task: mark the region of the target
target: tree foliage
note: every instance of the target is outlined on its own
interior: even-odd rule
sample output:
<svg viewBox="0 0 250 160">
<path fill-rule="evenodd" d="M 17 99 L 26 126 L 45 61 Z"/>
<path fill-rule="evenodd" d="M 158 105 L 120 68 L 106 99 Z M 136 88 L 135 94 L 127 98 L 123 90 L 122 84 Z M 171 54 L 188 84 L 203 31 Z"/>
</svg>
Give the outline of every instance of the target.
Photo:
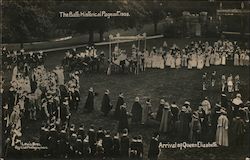
<svg viewBox="0 0 250 160">
<path fill-rule="evenodd" d="M 54 5 L 54 1 L 48 0 L 47 1 L 39 0 L 34 1 L 28 0 L 7 0 L 3 1 L 2 8 L 3 17 L 2 18 L 2 23 L 3 41 L 4 43 L 15 42 L 21 42 L 33 41 L 39 39 L 43 39 L 49 36 L 50 32 L 53 27 L 51 22 L 51 18 L 52 18 L 54 13 L 53 10 Z"/>
</svg>

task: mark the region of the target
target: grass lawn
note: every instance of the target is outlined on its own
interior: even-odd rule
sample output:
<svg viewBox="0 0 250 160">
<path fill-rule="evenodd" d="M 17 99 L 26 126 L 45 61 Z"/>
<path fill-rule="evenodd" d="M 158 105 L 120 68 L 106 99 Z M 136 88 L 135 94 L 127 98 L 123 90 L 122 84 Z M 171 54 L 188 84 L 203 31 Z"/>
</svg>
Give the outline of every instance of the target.
<svg viewBox="0 0 250 160">
<path fill-rule="evenodd" d="M 142 104 L 144 106 L 146 98 L 151 98 L 154 112 L 158 108 L 160 99 L 163 98 L 171 103 L 175 101 L 178 106 L 182 106 L 185 100 L 189 100 L 193 109 L 197 108 L 199 104 L 205 95 L 208 96 L 213 107 L 220 98 L 220 79 L 222 74 L 226 74 L 227 77 L 230 73 L 234 75 L 239 74 L 241 81 L 241 92 L 244 103 L 249 97 L 249 67 L 234 67 L 230 65 L 228 66 L 214 66 L 200 70 L 194 69 L 190 70 L 184 69 L 166 69 L 162 70 L 154 69 L 149 69 L 137 75 L 129 74 L 114 74 L 110 76 L 107 76 L 104 71 L 100 73 L 96 73 L 82 74 L 80 78 L 81 88 L 80 90 L 81 96 L 80 108 L 78 112 L 73 112 L 71 122 L 77 125 L 84 124 L 87 128 L 93 123 L 97 128 L 101 125 L 104 129 L 108 129 L 114 132 L 117 130 L 117 121 L 113 120 L 111 115 L 105 118 L 100 115 L 100 110 L 101 102 L 105 89 L 111 90 L 110 97 L 114 106 L 116 103 L 119 92 L 123 91 L 129 112 L 135 97 L 135 96 L 139 96 Z M 239 159 L 244 157 L 245 153 L 245 149 L 233 149 L 229 148 L 223 149 L 217 148 L 215 149 L 190 149 L 179 151 L 164 150 L 161 156 L 161 159 L 176 159 L 197 159 Z M 160 127 L 155 123 L 153 123 L 149 126 L 131 127 L 130 135 L 135 135 L 142 134 L 144 141 L 145 152 L 147 152 L 152 133 Z M 30 122 L 23 130 L 23 136 L 25 141 L 37 141 L 39 137 L 40 122 Z M 92 86 L 99 95 L 95 99 L 95 112 L 88 114 L 83 113 L 84 104 L 87 97 L 88 88 Z M 202 91 L 202 74 L 206 71 L 211 78 L 211 74 L 215 69 L 217 72 L 217 77 L 216 86 L 213 88 L 209 87 L 208 92 L 204 94 Z M 46 61 L 46 66 L 51 68 L 60 63 L 64 53 L 62 52 L 53 52 L 55 53 L 50 53 Z M 185 39 L 179 40 L 175 39 L 167 40 L 168 44 L 175 42 L 180 46 L 184 46 L 191 39 Z M 165 39 L 161 39 L 157 40 L 148 41 L 149 47 L 154 46 L 159 47 Z M 130 49 L 131 43 L 123 44 L 120 46 L 128 49 Z M 101 46 L 100 50 L 104 50 L 107 54 L 107 46 Z"/>
</svg>

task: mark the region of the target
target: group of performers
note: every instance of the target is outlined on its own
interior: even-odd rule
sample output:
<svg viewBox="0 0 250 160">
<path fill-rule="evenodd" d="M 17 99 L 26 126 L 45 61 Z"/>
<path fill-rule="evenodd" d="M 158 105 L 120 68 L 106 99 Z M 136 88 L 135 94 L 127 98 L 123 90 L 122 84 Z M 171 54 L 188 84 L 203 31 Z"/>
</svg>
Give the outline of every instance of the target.
<svg viewBox="0 0 250 160">
<path fill-rule="evenodd" d="M 84 52 L 78 52 L 74 49 L 71 51 L 67 51 L 63 61 L 63 66 L 57 66 L 51 71 L 47 70 L 44 65 L 45 56 L 42 52 L 37 54 L 31 53 L 28 54 L 23 51 L 12 53 L 3 48 L 3 55 L 5 56 L 7 69 L 13 68 L 12 78 L 10 82 L 10 87 L 1 90 L 3 99 L 3 123 L 4 139 L 7 141 L 5 147 L 14 146 L 20 141 L 22 134 L 22 126 L 26 126 L 29 121 L 39 119 L 44 124 L 41 128 L 40 143 L 48 147 L 48 151 L 45 156 L 76 157 L 96 156 L 109 157 L 122 156 L 136 158 L 142 158 L 143 154 L 143 145 L 141 136 L 136 136 L 129 140 L 128 134 L 131 130 L 129 120 L 131 116 L 131 124 L 138 126 L 154 121 L 160 126 L 157 132 L 168 140 L 192 142 L 202 141 L 205 142 L 211 142 L 216 141 L 219 146 L 239 145 L 243 144 L 248 132 L 250 110 L 250 101 L 242 102 L 240 93 L 240 80 L 239 75 L 226 77 L 224 74 L 221 78 L 222 90 L 221 101 L 214 106 L 210 103 L 209 98 L 205 98 L 198 107 L 192 106 L 187 100 L 183 105 L 179 106 L 174 102 L 171 104 L 162 99 L 157 112 L 153 111 L 150 97 L 143 102 L 136 96 L 131 110 L 129 111 L 122 92 L 120 93 L 115 108 L 111 103 L 110 92 L 107 88 L 103 96 L 101 107 L 101 111 L 104 116 L 108 116 L 111 111 L 114 110 L 114 116 L 118 122 L 117 133 L 113 134 L 109 131 L 101 128 L 96 132 L 92 125 L 86 133 L 83 125 L 77 130 L 70 120 L 72 111 L 79 111 L 80 95 L 80 75 L 81 71 L 99 70 L 100 64 L 105 56 L 103 52 L 98 55 L 97 50 L 93 47 L 88 47 Z M 126 55 L 126 53 L 116 48 L 112 58 L 112 62 L 121 67 L 122 72 L 128 66 L 130 72 L 137 74 L 147 68 L 157 68 L 164 69 L 165 67 L 176 68 L 187 67 L 188 69 L 195 68 L 201 69 L 205 66 L 216 65 L 226 65 L 227 60 L 234 60 L 234 65 L 239 66 L 249 65 L 249 50 L 242 50 L 235 44 L 229 41 L 218 41 L 214 43 L 213 47 L 207 42 L 204 43 L 200 42 L 192 42 L 181 51 L 175 44 L 169 49 L 165 41 L 163 47 L 158 50 L 154 47 L 150 53 L 146 49 L 142 52 L 133 45 L 131 55 Z M 148 154 L 149 158 L 157 159 L 159 152 L 159 134 L 155 133 L 151 141 Z M 95 108 L 94 101 L 96 93 L 91 86 L 84 107 L 84 111 L 88 113 L 92 112 Z M 216 80 L 215 81 L 216 72 L 212 72 L 211 86 L 215 86 Z M 226 88 L 230 94 L 236 97 L 231 100 L 227 99 Z M 65 81 L 65 67 L 69 73 L 69 78 Z M 14 59 L 14 66 L 10 63 Z M 235 54 L 239 54 L 238 60 Z M 207 87 L 203 85 L 203 89 Z"/>
<path fill-rule="evenodd" d="M 204 91 L 208 90 L 209 86 L 214 87 L 215 87 L 216 84 L 220 84 L 221 88 L 221 92 L 226 92 L 230 93 L 239 92 L 240 90 L 240 77 L 238 73 L 234 78 L 232 74 L 227 75 L 229 76 L 227 78 L 225 74 L 223 74 L 221 75 L 221 79 L 219 83 L 218 82 L 218 78 L 216 70 L 215 72 L 214 70 L 209 78 L 208 75 L 206 72 L 202 75 L 202 90 Z"/>
<path fill-rule="evenodd" d="M 68 81 L 65 81 L 64 74 L 64 70 L 62 66 L 56 66 L 56 68 L 50 71 L 46 70 L 45 65 L 39 65 L 31 69 L 26 74 L 19 66 L 15 66 L 13 70 L 12 79 L 10 82 L 10 87 L 6 87 L 1 90 L 2 92 L 3 112 L 4 118 L 3 124 L 4 136 L 4 140 L 7 140 L 9 146 L 14 146 L 20 139 L 22 134 L 22 130 L 23 126 L 26 126 L 29 121 L 39 120 L 47 124 L 58 124 L 69 123 L 70 116 L 72 110 L 77 110 L 80 99 L 80 93 L 79 72 L 77 71 L 70 73 Z M 5 86 L 9 86 L 6 83 Z"/>
<path fill-rule="evenodd" d="M 211 44 L 209 42 L 193 41 L 182 49 L 175 44 L 168 48 L 168 44 L 164 40 L 163 46 L 158 49 L 154 46 L 150 52 L 146 48 L 142 51 L 133 44 L 132 47 L 131 52 L 127 53 L 116 46 L 112 54 L 113 63 L 121 67 L 123 73 L 127 66 L 129 71 L 136 74 L 140 71 L 145 71 L 146 68 L 158 68 L 156 69 L 172 68 L 176 69 L 183 68 L 193 69 L 192 68 L 202 69 L 205 67 L 209 67 L 213 65 L 217 66 L 220 65 L 227 65 L 228 61 L 233 61 L 234 66 L 249 66 L 249 59 L 250 49 L 241 49 L 236 42 L 232 42 L 228 40 L 219 40 Z"/>
<path fill-rule="evenodd" d="M 25 52 L 24 48 L 19 51 L 15 51 L 17 50 L 11 51 L 9 50 L 5 47 L 3 47 L 2 50 L 1 54 L 2 54 L 3 69 L 7 69 L 9 70 L 14 68 L 17 64 L 22 69 L 26 69 L 26 72 L 28 72 L 28 69 L 36 66 L 39 65 L 43 64 L 47 55 L 41 51 L 35 52 Z"/>
<path fill-rule="evenodd" d="M 84 72 L 97 71 L 97 73 L 100 69 L 101 62 L 102 64 L 104 60 L 104 52 L 98 53 L 97 54 L 97 49 L 93 46 L 88 46 L 82 51 L 77 51 L 75 48 L 71 50 L 66 51 L 62 64 L 65 68 L 66 69 L 70 71 L 77 70 L 79 70 Z"/>
</svg>

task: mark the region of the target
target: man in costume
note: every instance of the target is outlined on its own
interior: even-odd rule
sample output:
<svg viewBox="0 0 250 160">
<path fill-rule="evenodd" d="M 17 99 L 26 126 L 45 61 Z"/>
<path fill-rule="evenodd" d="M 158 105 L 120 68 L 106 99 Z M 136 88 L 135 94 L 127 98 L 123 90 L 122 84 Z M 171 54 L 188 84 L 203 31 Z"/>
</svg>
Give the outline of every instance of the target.
<svg viewBox="0 0 250 160">
<path fill-rule="evenodd" d="M 88 95 L 86 100 L 84 110 L 85 108 L 86 112 L 90 113 L 91 112 L 94 110 L 94 98 L 95 94 L 92 86 L 91 88 L 90 86 L 89 90 Z"/>
<path fill-rule="evenodd" d="M 124 103 L 124 97 L 122 91 L 119 95 L 116 106 L 114 115 L 116 119 L 119 119 L 120 117 L 120 111 L 121 113 L 120 108 Z"/>
<path fill-rule="evenodd" d="M 139 97 L 137 97 L 136 96 L 135 101 L 133 104 L 131 112 L 132 114 L 132 123 L 136 124 L 140 124 L 142 120 L 142 107 L 139 101 Z"/>
<path fill-rule="evenodd" d="M 149 146 L 148 155 L 149 160 L 157 160 L 160 153 L 159 140 L 159 135 L 158 133 L 154 133 Z"/>
<path fill-rule="evenodd" d="M 127 109 L 126 109 L 127 107 L 125 102 L 124 104 L 120 106 L 120 114 L 119 118 L 118 131 L 121 133 L 124 129 L 128 129 L 128 120 Z"/>
<path fill-rule="evenodd" d="M 112 104 L 111 104 L 109 96 L 110 92 L 109 90 L 106 90 L 104 95 L 102 101 L 101 111 L 103 112 L 104 116 L 107 116 L 110 111 L 112 108 Z"/>
</svg>

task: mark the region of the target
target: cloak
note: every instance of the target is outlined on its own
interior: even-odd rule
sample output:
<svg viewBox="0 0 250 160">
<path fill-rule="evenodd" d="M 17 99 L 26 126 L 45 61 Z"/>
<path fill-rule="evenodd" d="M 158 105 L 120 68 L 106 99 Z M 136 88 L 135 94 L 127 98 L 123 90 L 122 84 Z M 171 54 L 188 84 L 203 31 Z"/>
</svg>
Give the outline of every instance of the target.
<svg viewBox="0 0 250 160">
<path fill-rule="evenodd" d="M 88 96 L 86 100 L 85 107 L 84 107 L 88 112 L 92 112 L 94 109 L 94 93 L 89 91 Z"/>
<path fill-rule="evenodd" d="M 142 119 L 142 107 L 140 103 L 138 102 L 134 102 L 133 106 L 132 107 L 131 114 L 132 112 L 132 122 L 136 123 L 140 123 Z"/>
</svg>

